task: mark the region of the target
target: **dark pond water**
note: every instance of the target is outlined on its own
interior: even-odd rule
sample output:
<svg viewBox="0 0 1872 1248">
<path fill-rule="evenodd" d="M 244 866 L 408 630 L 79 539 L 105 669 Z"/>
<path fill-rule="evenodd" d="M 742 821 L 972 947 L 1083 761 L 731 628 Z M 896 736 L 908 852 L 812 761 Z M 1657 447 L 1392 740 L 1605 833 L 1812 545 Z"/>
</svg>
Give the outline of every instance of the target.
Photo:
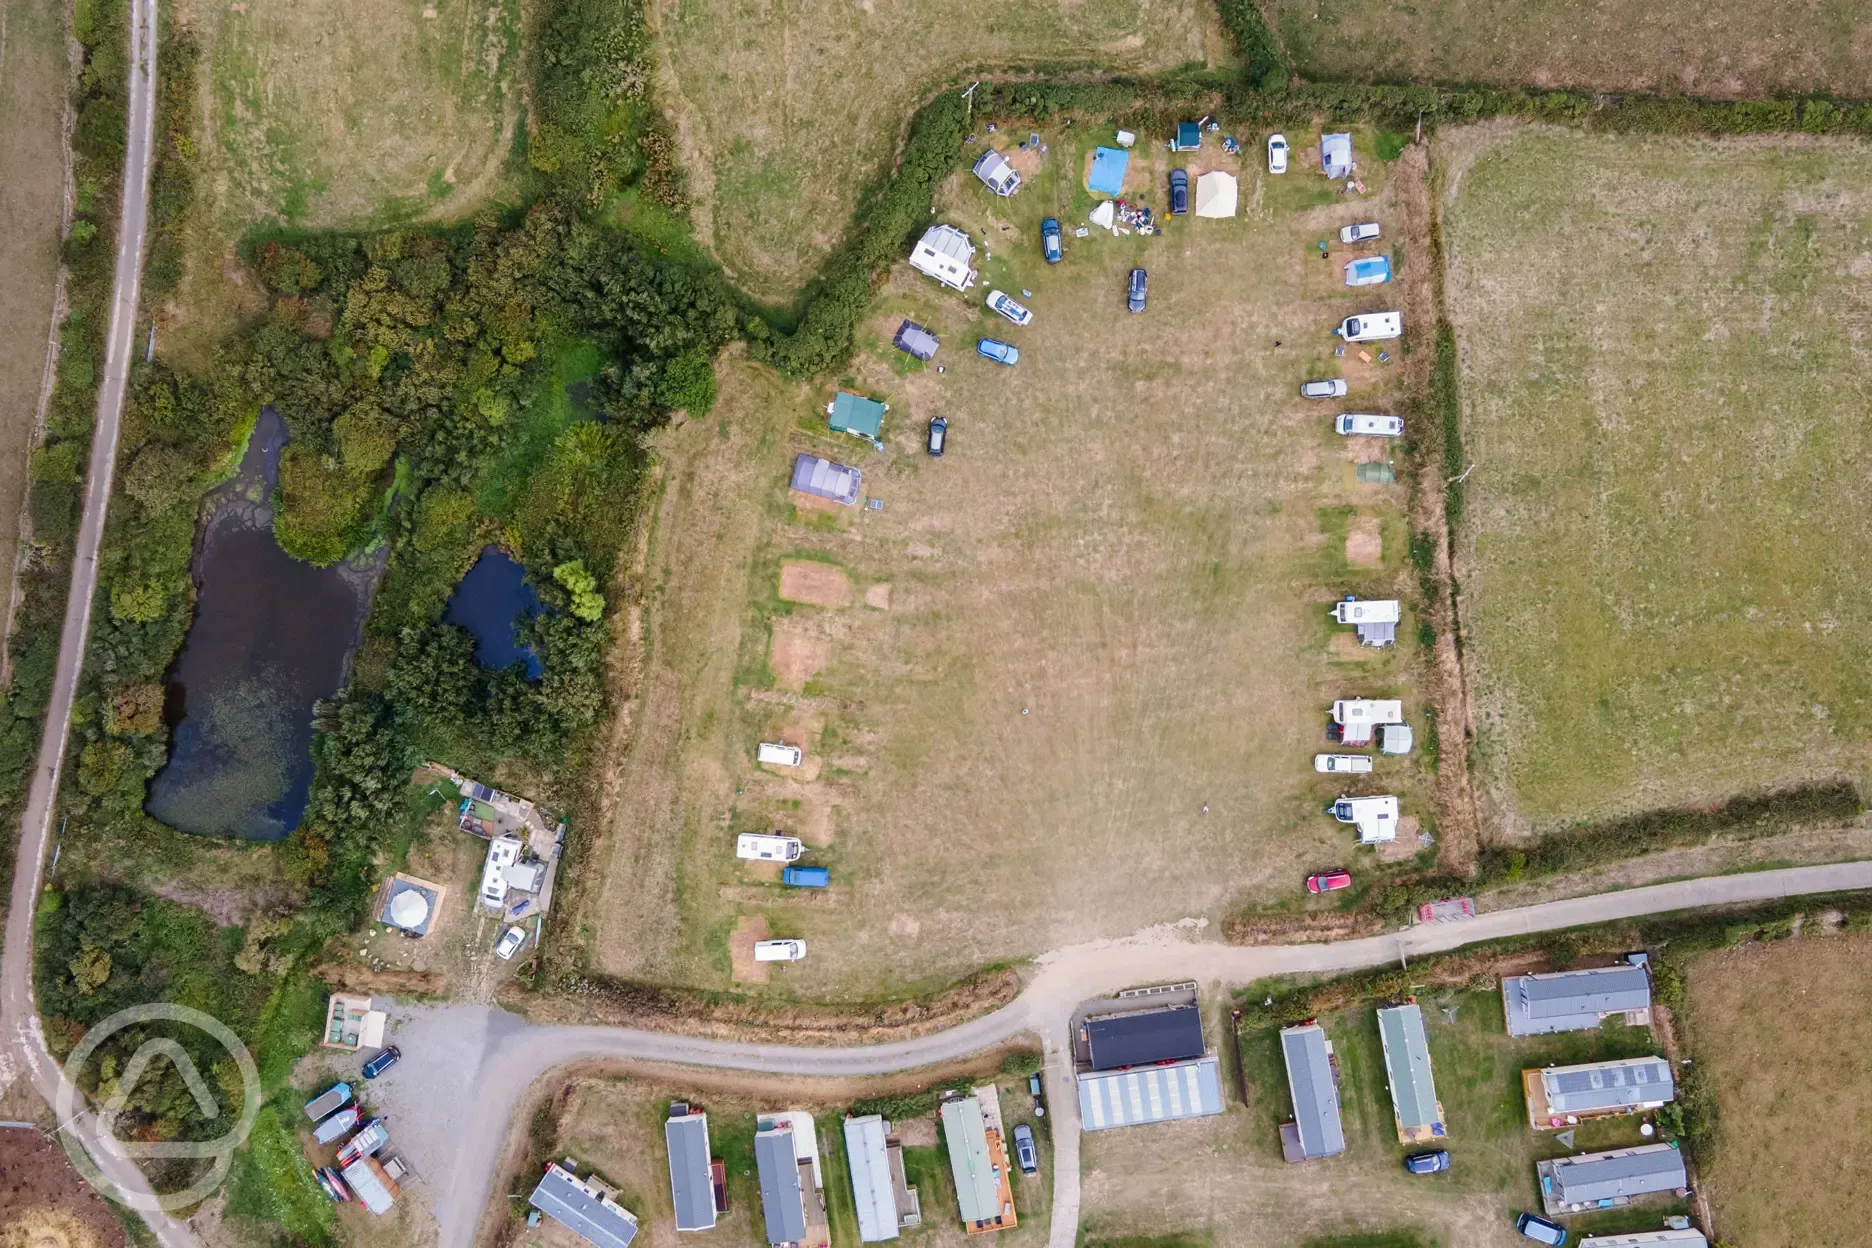
<svg viewBox="0 0 1872 1248">
<path fill-rule="evenodd" d="M 259 839 L 282 838 L 298 824 L 307 803 L 314 768 L 311 754 L 313 703 L 341 691 L 383 561 L 382 554 L 323 569 L 295 561 L 279 548 L 272 534 L 271 496 L 287 431 L 276 413 L 263 411 L 236 476 L 215 492 L 192 569 L 198 593 L 194 621 L 169 677 L 168 704 L 171 735 L 169 762 L 151 782 L 146 809 L 162 822 L 192 833 Z"/>
<path fill-rule="evenodd" d="M 487 546 L 459 584 L 446 606 L 445 621 L 467 630 L 476 638 L 476 659 L 482 666 L 498 669 L 523 660 L 530 679 L 539 679 L 544 669 L 536 653 L 521 644 L 519 631 L 524 620 L 541 609 L 540 600 L 525 579 L 524 567 L 495 546 Z"/>
</svg>

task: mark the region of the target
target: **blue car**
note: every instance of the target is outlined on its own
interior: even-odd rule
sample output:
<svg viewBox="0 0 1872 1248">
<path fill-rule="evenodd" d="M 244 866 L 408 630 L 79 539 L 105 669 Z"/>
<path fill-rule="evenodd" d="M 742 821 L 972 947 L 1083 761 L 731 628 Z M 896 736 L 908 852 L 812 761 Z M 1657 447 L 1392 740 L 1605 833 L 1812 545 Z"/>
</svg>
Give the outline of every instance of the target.
<svg viewBox="0 0 1872 1248">
<path fill-rule="evenodd" d="M 389 1046 L 378 1053 L 363 1065 L 363 1076 L 367 1079 L 376 1079 L 400 1060 L 400 1049 L 395 1046 Z"/>
<path fill-rule="evenodd" d="M 1450 1154 L 1445 1150 L 1439 1150 L 1432 1152 L 1423 1153 L 1407 1156 L 1404 1160 L 1404 1166 L 1408 1173 L 1420 1175 L 1436 1173 L 1449 1170 L 1451 1166 Z"/>
<path fill-rule="evenodd" d="M 1044 258 L 1048 264 L 1058 264 L 1062 258 L 1062 237 L 1060 224 L 1056 218 L 1048 217 L 1042 221 L 1041 226 Z"/>
<path fill-rule="evenodd" d="M 1017 364 L 1019 357 L 1018 349 L 1010 343 L 990 338 L 983 338 L 978 341 L 977 351 L 982 357 L 1001 364 L 1011 366 Z"/>
</svg>

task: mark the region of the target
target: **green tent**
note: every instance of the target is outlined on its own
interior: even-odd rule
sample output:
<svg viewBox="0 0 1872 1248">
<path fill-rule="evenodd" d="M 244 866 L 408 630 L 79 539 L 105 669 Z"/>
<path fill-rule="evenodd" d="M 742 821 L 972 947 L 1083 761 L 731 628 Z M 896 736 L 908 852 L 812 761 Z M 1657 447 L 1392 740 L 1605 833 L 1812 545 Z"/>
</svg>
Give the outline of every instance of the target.
<svg viewBox="0 0 1872 1248">
<path fill-rule="evenodd" d="M 876 442 L 887 406 L 874 400 L 841 390 L 837 392 L 834 401 L 828 408 L 829 426 L 833 431 L 846 433 Z"/>
</svg>

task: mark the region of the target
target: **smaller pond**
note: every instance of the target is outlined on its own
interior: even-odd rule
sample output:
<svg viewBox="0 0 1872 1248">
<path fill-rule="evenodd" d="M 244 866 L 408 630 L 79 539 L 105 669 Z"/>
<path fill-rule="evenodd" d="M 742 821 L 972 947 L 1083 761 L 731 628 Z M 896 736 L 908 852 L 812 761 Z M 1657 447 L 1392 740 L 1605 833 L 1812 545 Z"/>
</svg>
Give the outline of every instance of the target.
<svg viewBox="0 0 1872 1248">
<path fill-rule="evenodd" d="M 271 408 L 262 411 L 237 474 L 213 493 L 192 568 L 198 591 L 193 622 L 168 679 L 169 759 L 149 785 L 146 808 L 153 817 L 187 832 L 275 840 L 296 828 L 306 806 L 313 777 L 313 704 L 342 690 L 384 558 L 381 553 L 323 569 L 293 560 L 273 537 L 270 499 L 287 430 Z"/>
<path fill-rule="evenodd" d="M 520 630 L 525 621 L 542 609 L 541 601 L 525 578 L 525 568 L 496 546 L 487 546 L 450 598 L 445 615 L 445 622 L 468 630 L 476 640 L 476 661 L 487 668 L 499 669 L 524 661 L 529 679 L 539 680 L 544 667 L 537 654 L 521 642 Z"/>
</svg>

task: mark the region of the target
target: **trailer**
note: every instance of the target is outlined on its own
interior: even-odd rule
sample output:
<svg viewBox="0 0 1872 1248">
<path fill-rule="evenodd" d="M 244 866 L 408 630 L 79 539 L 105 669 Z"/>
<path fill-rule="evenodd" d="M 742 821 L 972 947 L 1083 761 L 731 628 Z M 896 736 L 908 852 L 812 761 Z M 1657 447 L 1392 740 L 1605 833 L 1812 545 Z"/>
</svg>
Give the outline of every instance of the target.
<svg viewBox="0 0 1872 1248">
<path fill-rule="evenodd" d="M 350 1102 L 352 1095 L 352 1086 L 344 1081 L 334 1085 L 305 1104 L 304 1110 L 309 1119 L 316 1123 Z"/>
<path fill-rule="evenodd" d="M 337 1160 L 341 1169 L 348 1167 L 362 1158 L 373 1155 L 388 1142 L 388 1131 L 380 1119 L 373 1119 L 339 1151 Z"/>
</svg>

